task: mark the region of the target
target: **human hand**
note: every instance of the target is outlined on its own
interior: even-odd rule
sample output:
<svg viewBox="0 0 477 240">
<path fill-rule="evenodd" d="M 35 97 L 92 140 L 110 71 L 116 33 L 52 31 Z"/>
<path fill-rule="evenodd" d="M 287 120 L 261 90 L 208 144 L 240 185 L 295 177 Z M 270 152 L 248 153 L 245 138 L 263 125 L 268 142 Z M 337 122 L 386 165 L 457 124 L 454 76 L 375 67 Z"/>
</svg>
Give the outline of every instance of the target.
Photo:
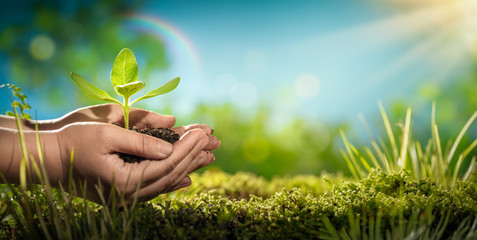
<svg viewBox="0 0 477 240">
<path fill-rule="evenodd" d="M 123 109 L 117 104 L 99 104 L 101 105 L 90 106 L 78 109 L 75 110 L 59 118 L 50 120 L 36 120 L 22 119 L 20 120 L 23 130 L 30 131 L 35 131 L 35 125 L 38 125 L 39 131 L 48 130 L 57 130 L 69 124 L 77 122 L 94 122 L 109 123 L 124 126 Z M 172 116 L 162 115 L 149 111 L 136 108 L 130 108 L 130 124 L 139 128 L 171 128 L 175 123 L 175 118 Z M 0 115 L 0 127 L 6 128 L 14 130 L 17 129 L 15 118 L 10 116 Z"/>
<path fill-rule="evenodd" d="M 192 124 L 184 126 L 173 127 L 176 120 L 174 116 L 166 115 L 162 115 L 154 112 L 136 108 L 130 108 L 130 125 L 140 129 L 147 128 L 170 128 L 180 136 L 182 136 L 189 131 L 196 129 L 201 129 L 209 136 L 209 140 L 213 143 L 207 146 L 202 150 L 209 151 L 214 150 L 220 146 L 220 142 L 216 137 L 212 136 L 213 130 L 207 124 Z M 53 121 L 55 126 L 66 126 L 67 124 L 81 122 L 92 122 L 109 123 L 124 127 L 123 109 L 117 104 L 101 104 L 99 105 L 91 106 L 78 109 L 67 114 L 60 118 Z"/>
<path fill-rule="evenodd" d="M 90 122 L 109 123 L 121 126 L 124 126 L 123 110 L 118 104 L 101 104 L 100 105 L 90 106 L 75 110 L 59 118 L 51 120 L 42 120 L 36 121 L 21 119 L 24 130 L 35 130 L 35 124 L 38 124 L 39 130 L 57 130 L 69 124 L 80 122 Z M 172 128 L 175 123 L 175 117 L 173 116 L 162 115 L 146 110 L 135 108 L 130 108 L 130 125 L 141 129 L 146 128 Z M 211 128 L 204 124 L 192 124 L 192 125 L 177 127 L 172 129 L 180 135 L 180 136 L 191 129 L 199 128 L 203 130 L 209 135 L 213 132 Z M 15 130 L 17 128 L 14 117 L 0 115 L 0 127 L 2 127 Z"/>
<path fill-rule="evenodd" d="M 114 124 L 120 126 L 124 126 L 124 120 L 123 109 L 117 104 L 102 104 L 81 108 L 71 112 L 58 119 L 53 120 L 57 129 L 71 123 L 80 122 L 97 122 Z M 135 108 L 130 108 L 130 125 L 140 129 L 147 128 L 171 128 L 181 136 L 188 131 L 199 128 L 205 131 L 207 135 L 211 135 L 213 131 L 210 127 L 204 124 L 193 124 L 185 126 L 175 127 L 173 129 L 176 120 L 174 116 L 166 115 L 162 115 L 151 111 Z M 208 151 L 214 150 L 212 149 Z"/>
<path fill-rule="evenodd" d="M 214 155 L 208 152 L 220 147 L 220 141 L 215 137 L 211 135 L 213 131 L 209 126 L 202 124 L 194 124 L 172 128 L 182 138 L 173 146 L 174 150 L 168 158 L 163 151 L 163 156 L 152 156 L 148 153 L 142 153 L 138 150 L 129 152 L 128 149 L 148 149 L 143 143 L 152 142 L 162 142 L 158 145 L 170 144 L 158 139 L 145 135 L 126 130 L 108 123 L 114 123 L 121 125 L 123 117 L 121 108 L 113 104 L 103 104 L 76 110 L 58 119 L 52 120 L 40 121 L 40 133 L 49 176 L 54 187 L 67 182 L 68 178 L 69 162 L 71 150 L 75 149 L 73 166 L 74 174 L 74 179 L 78 184 L 85 180 L 89 182 L 87 196 L 90 200 L 99 201 L 99 195 L 93 185 L 101 182 L 104 193 L 109 194 L 114 182 L 111 176 L 115 176 L 119 180 L 118 189 L 131 200 L 131 186 L 140 184 L 137 179 L 138 173 L 141 169 L 145 171 L 148 163 L 157 167 L 160 157 L 173 159 L 160 164 L 175 175 L 166 174 L 170 182 L 166 184 L 157 193 L 150 190 L 141 190 L 138 196 L 147 199 L 159 194 L 176 190 L 187 186 L 191 183 L 187 174 L 207 165 L 214 161 Z M 0 127 L 5 127 L 1 132 L 3 140 L 7 140 L 2 146 L 2 152 L 7 152 L 6 157 L 11 156 L 11 160 L 1 162 L 0 167 L 11 183 L 19 180 L 18 172 L 21 153 L 15 139 L 17 135 L 12 119 L 5 116 Z M 154 128 L 161 127 L 170 128 L 175 124 L 175 118 L 171 116 L 165 116 L 149 111 L 131 108 L 131 123 L 139 128 Z M 130 153 L 151 159 L 139 164 L 125 163 L 118 156 L 117 152 Z M 190 134 L 195 135 L 200 131 L 209 141 L 199 150 L 190 148 L 194 144 L 187 140 Z M 35 133 L 26 131 L 25 138 L 29 146 L 35 146 L 36 138 Z M 183 165 L 180 170 L 181 174 L 177 174 L 178 170 L 172 171 L 174 164 L 179 162 L 195 162 L 184 169 Z M 124 180 L 125 169 L 129 169 L 136 182 L 129 182 L 129 188 Z M 32 122 L 23 122 L 24 127 L 28 130 L 34 129 Z M 136 135 L 134 142 L 124 137 L 132 134 Z M 137 143 L 133 146 L 123 146 L 126 139 L 128 143 Z M 141 183 L 141 187 L 154 183 L 150 181 Z M 158 189 L 158 182 L 152 187 L 147 189 Z M 29 152 L 33 153 L 37 152 L 35 148 L 30 148 Z M 156 178 L 156 182 L 163 181 L 167 181 Z M 185 150 L 185 146 L 189 146 L 189 151 Z M 181 146 L 176 152 L 176 145 Z M 121 136 L 116 139 L 111 136 Z M 143 138 L 149 140 L 141 142 Z M 149 173 L 149 178 L 154 173 Z M 91 149 L 84 147 L 89 145 Z M 115 142 L 120 141 L 122 145 Z M 202 164 L 197 164 L 198 160 Z"/>
<path fill-rule="evenodd" d="M 55 129 L 58 129 L 69 124 L 77 122 L 94 122 L 109 123 L 124 126 L 124 120 L 123 109 L 117 104 L 101 104 L 99 105 L 89 106 L 75 110 L 57 119 L 52 122 Z M 172 116 L 158 114 L 154 112 L 136 108 L 131 108 L 129 119 L 130 126 L 135 126 L 139 128 L 171 128 L 175 123 L 175 118 Z"/>
<path fill-rule="evenodd" d="M 166 115 L 162 115 L 154 112 L 136 108 L 130 108 L 130 125 L 140 129 L 147 128 L 170 128 L 181 137 L 186 133 L 194 129 L 202 129 L 209 137 L 210 142 L 214 143 L 207 146 L 202 150 L 206 151 L 210 151 L 214 150 L 220 146 L 220 142 L 216 137 L 212 136 L 213 131 L 207 124 L 192 124 L 184 126 L 174 127 L 176 120 L 174 116 Z M 64 126 L 71 123 L 82 122 L 92 122 L 109 123 L 124 127 L 123 109 L 117 104 L 101 104 L 98 105 L 81 108 L 71 112 L 58 119 L 54 120 L 54 124 L 57 126 Z"/>
<path fill-rule="evenodd" d="M 73 168 L 73 178 L 77 186 L 87 181 L 86 198 L 100 203 L 100 194 L 104 195 L 105 199 L 108 199 L 115 185 L 124 198 L 126 202 L 131 202 L 136 196 L 141 200 L 149 200 L 160 194 L 172 191 L 190 185 L 190 180 L 187 175 L 199 168 L 207 165 L 214 161 L 214 155 L 203 149 L 216 149 L 221 143 L 216 139 L 210 138 L 204 130 L 197 128 L 184 132 L 179 140 L 172 145 L 160 139 L 131 131 L 110 124 L 92 123 L 75 123 L 66 126 L 58 131 L 58 140 L 60 148 L 61 172 L 58 176 L 56 184 L 67 185 L 69 168 Z M 143 157 L 147 159 L 139 163 L 126 163 L 119 156 L 119 152 Z M 74 148 L 74 159 L 71 167 L 69 155 Z M 95 185 L 102 185 L 100 193 L 96 190 Z"/>
</svg>

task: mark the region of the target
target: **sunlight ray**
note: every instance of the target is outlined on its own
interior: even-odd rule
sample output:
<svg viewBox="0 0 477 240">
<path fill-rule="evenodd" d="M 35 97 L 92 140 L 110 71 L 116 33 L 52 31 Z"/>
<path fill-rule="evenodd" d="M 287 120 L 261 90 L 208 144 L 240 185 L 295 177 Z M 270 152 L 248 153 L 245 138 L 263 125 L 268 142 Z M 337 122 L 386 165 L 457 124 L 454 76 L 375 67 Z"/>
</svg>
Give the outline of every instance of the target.
<svg viewBox="0 0 477 240">
<path fill-rule="evenodd" d="M 463 68 L 468 67 L 468 62 L 472 57 L 472 53 L 477 46 L 477 13 L 477 1 L 473 0 L 455 2 L 451 1 L 420 7 L 397 16 L 338 32 L 322 37 L 319 41 L 323 43 L 346 41 L 352 41 L 355 47 L 348 52 L 350 58 L 354 55 L 361 56 L 374 51 L 382 51 L 391 46 L 404 45 L 415 42 L 393 60 L 380 69 L 376 69 L 368 79 L 355 79 L 359 82 L 358 86 L 348 98 L 353 98 L 359 96 L 364 92 L 377 85 L 381 85 L 385 82 L 394 81 L 400 84 L 400 88 L 410 85 L 413 81 L 397 81 L 395 76 L 427 80 L 431 79 L 435 83 L 440 83 L 453 74 L 459 73 Z"/>
<path fill-rule="evenodd" d="M 355 44 L 364 44 L 369 47 L 373 48 L 386 47 L 394 43 L 398 43 L 404 40 L 419 36 L 428 32 L 432 32 L 448 23 L 448 19 L 454 18 L 458 13 L 455 11 L 449 11 L 447 5 L 439 5 L 402 14 L 382 20 L 375 21 L 370 23 L 352 28 L 339 31 L 325 35 L 313 40 L 314 42 L 323 43 L 329 43 L 345 41 L 351 41 Z"/>
</svg>

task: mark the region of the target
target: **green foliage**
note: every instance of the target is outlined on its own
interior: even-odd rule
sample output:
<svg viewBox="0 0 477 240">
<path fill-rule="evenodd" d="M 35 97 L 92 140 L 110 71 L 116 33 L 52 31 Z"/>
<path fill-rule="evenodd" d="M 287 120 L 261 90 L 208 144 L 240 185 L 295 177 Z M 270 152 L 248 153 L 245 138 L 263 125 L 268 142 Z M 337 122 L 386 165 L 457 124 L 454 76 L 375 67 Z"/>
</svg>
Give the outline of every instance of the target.
<svg viewBox="0 0 477 240">
<path fill-rule="evenodd" d="M 232 173 L 239 171 L 251 172 L 269 179 L 275 176 L 283 176 L 301 174 L 309 174 L 320 175 L 323 171 L 330 172 L 346 171 L 342 174 L 349 174 L 338 150 L 339 144 L 336 140 L 339 136 L 338 129 L 346 127 L 337 123 L 327 124 L 298 117 L 294 117 L 289 121 L 279 125 L 273 124 L 274 118 L 270 108 L 262 105 L 257 112 L 245 114 L 229 103 L 213 105 L 200 105 L 188 116 L 177 116 L 178 125 L 187 124 L 191 122 L 197 122 L 209 124 L 214 130 L 214 135 L 218 137 L 222 143 L 221 147 L 213 152 L 216 157 L 215 166 L 227 172 Z"/>
<path fill-rule="evenodd" d="M 477 232 L 474 226 L 477 221 L 477 186 L 476 175 L 472 175 L 472 181 L 458 181 L 453 189 L 436 185 L 428 179 L 422 180 L 413 180 L 412 175 L 404 170 L 391 175 L 375 169 L 369 176 L 358 182 L 350 182 L 331 175 L 319 177 L 301 176 L 282 179 L 277 178 L 269 181 L 248 173 L 241 173 L 233 175 L 218 171 L 192 175 L 193 185 L 177 192 L 160 196 L 152 201 L 125 208 L 100 206 L 78 198 L 74 198 L 57 189 L 52 191 L 53 202 L 49 202 L 46 191 L 39 187 L 26 193 L 26 206 L 42 211 L 34 211 L 32 224 L 25 225 L 24 213 L 8 199 L 14 199 L 21 203 L 22 194 L 17 195 L 15 187 L 1 195 L 0 202 L 5 206 L 0 237 L 29 238 L 36 236 L 62 238 L 189 239 L 291 239 L 316 238 L 331 239 L 336 233 L 343 239 L 382 239 L 417 239 L 411 236 L 441 236 L 445 239 L 457 236 L 472 236 L 467 239 L 475 239 Z M 237 180 L 237 186 L 233 186 L 232 180 Z M 250 179 L 250 183 L 246 184 L 245 179 Z"/>
<path fill-rule="evenodd" d="M 123 97 L 124 101 L 122 103 L 119 101 L 113 98 L 106 92 L 90 83 L 79 74 L 73 72 L 69 75 L 73 81 L 84 94 L 93 99 L 107 101 L 119 104 L 123 108 L 124 114 L 124 122 L 125 128 L 129 128 L 129 111 L 131 106 L 138 101 L 160 95 L 170 92 L 176 88 L 180 81 L 179 77 L 173 79 L 158 88 L 153 90 L 131 102 L 129 101 L 130 97 L 140 91 L 146 85 L 142 82 L 138 81 L 138 66 L 133 52 L 127 48 L 123 48 L 115 59 L 111 73 L 111 82 L 117 94 Z"/>
<path fill-rule="evenodd" d="M 443 148 L 437 125 L 435 119 L 435 105 L 433 105 L 431 123 L 431 131 L 432 135 L 426 144 L 421 144 L 418 140 L 414 140 L 411 129 L 411 110 L 409 107 L 406 114 L 405 122 L 400 124 L 401 133 L 395 133 L 392 129 L 390 121 L 387 114 L 381 104 L 380 107 L 383 120 L 387 135 L 388 141 L 371 139 L 371 147 L 367 147 L 361 152 L 349 142 L 343 132 L 342 135 L 346 150 L 342 150 L 343 155 L 354 177 L 358 179 L 366 177 L 373 167 L 384 170 L 388 174 L 405 169 L 411 170 L 415 179 L 423 179 L 428 178 L 438 184 L 453 187 L 458 179 L 459 172 L 463 172 L 461 177 L 465 182 L 476 167 L 476 155 L 470 157 L 470 163 L 464 170 L 463 163 L 471 152 L 477 145 L 477 139 L 474 139 L 470 145 L 465 147 L 459 155 L 456 151 L 464 135 L 477 117 L 477 111 L 470 117 L 465 125 L 461 129 L 454 142 L 449 141 L 447 147 Z"/>
<path fill-rule="evenodd" d="M 429 79 L 422 84 L 418 89 L 418 93 L 413 97 L 394 101 L 391 105 L 388 112 L 392 119 L 405 119 L 406 107 L 411 106 L 413 110 L 413 138 L 423 143 L 427 142 L 432 131 L 432 121 L 429 121 L 430 111 L 430 103 L 435 102 L 438 109 L 433 117 L 439 125 L 439 137 L 442 139 L 441 144 L 447 148 L 448 144 L 447 139 L 455 139 L 456 135 L 477 109 L 477 96 L 475 92 L 477 89 L 477 61 L 474 61 L 470 70 L 446 83 L 440 82 L 435 79 Z M 470 127 L 460 141 L 457 151 L 461 152 L 477 138 L 477 127 Z M 477 148 L 474 148 L 468 156 L 477 155 Z M 471 162 L 468 161 L 463 164 L 467 165 Z"/>
<path fill-rule="evenodd" d="M 146 78 L 152 70 L 165 69 L 168 65 L 166 58 L 166 52 L 163 42 L 152 34 L 132 29 L 125 24 L 124 14 L 137 12 L 147 1 L 98 0 L 73 2 L 54 0 L 32 0 L 27 3 L 11 1 L 1 12 L 6 16 L 4 24 L 0 28 L 0 51 L 4 54 L 8 63 L 7 78 L 17 85 L 23 85 L 24 89 L 30 90 L 39 88 L 48 89 L 48 94 L 43 94 L 52 108 L 59 105 L 63 107 L 67 104 L 82 102 L 92 103 L 89 99 L 77 93 L 75 98 L 71 98 L 73 89 L 65 80 L 65 73 L 72 71 L 88 73 L 93 84 L 101 86 L 105 69 L 110 68 L 110 56 L 115 54 L 125 46 L 130 46 L 144 63 L 141 73 L 142 78 Z"/>
<path fill-rule="evenodd" d="M 20 100 L 21 101 L 12 100 L 12 108 L 17 108 L 17 106 L 20 110 L 20 118 L 25 119 L 31 119 L 31 115 L 25 112 L 26 110 L 31 109 L 30 105 L 26 102 L 27 96 L 22 93 L 21 91 L 22 89 L 12 84 L 2 84 L 4 85 L 0 85 L 0 89 L 1 88 L 7 87 L 11 89 L 12 94 Z M 15 116 L 15 115 L 12 111 L 8 111 L 7 110 L 6 115 L 11 116 Z"/>
<path fill-rule="evenodd" d="M 276 193 L 285 189 L 300 188 L 303 192 L 308 192 L 314 196 L 318 196 L 330 190 L 333 185 L 342 182 L 345 178 L 340 175 L 325 174 L 319 177 L 315 175 L 298 175 L 282 177 L 276 176 L 269 180 L 266 179 L 262 176 L 258 176 L 249 172 L 237 172 L 233 174 L 226 173 L 220 170 L 215 169 L 206 171 L 201 174 L 194 173 L 190 175 L 195 187 L 191 187 L 185 195 L 181 192 L 173 193 L 167 195 L 167 199 L 180 198 L 190 194 L 190 192 L 204 192 L 215 191 L 220 195 L 235 199 L 249 199 L 251 195 L 259 196 L 264 198 L 268 198 Z"/>
</svg>

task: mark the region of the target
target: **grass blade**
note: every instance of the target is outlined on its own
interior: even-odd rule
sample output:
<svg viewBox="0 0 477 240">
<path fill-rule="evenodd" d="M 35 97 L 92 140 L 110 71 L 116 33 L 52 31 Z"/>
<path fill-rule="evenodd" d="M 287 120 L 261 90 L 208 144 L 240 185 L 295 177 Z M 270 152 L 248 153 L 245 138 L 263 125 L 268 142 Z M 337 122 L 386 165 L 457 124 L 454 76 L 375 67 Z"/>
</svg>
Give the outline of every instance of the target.
<svg viewBox="0 0 477 240">
<path fill-rule="evenodd" d="M 447 164 L 450 164 L 451 161 L 453 156 L 454 155 L 458 145 L 460 142 L 463 136 L 467 131 L 470 126 L 477 117 L 477 111 L 474 112 L 474 113 L 461 130 L 452 147 L 448 156 L 447 157 Z"/>
<path fill-rule="evenodd" d="M 396 160 L 398 157 L 398 151 L 397 146 L 393 132 L 391 126 L 389 119 L 387 115 L 381 102 L 378 102 L 378 103 L 385 127 L 386 131 L 387 134 L 393 151 L 393 155 Z"/>
</svg>

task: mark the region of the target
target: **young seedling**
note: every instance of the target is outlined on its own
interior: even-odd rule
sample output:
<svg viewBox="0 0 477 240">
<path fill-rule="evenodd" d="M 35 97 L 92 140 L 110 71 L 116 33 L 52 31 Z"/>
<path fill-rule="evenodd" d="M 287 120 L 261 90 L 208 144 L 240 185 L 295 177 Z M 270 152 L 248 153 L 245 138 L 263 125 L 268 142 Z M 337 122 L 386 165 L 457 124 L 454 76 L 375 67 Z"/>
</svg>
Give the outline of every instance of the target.
<svg viewBox="0 0 477 240">
<path fill-rule="evenodd" d="M 127 48 L 123 48 L 117 56 L 114 62 L 111 73 L 111 81 L 117 94 L 123 97 L 123 103 L 111 97 L 109 94 L 93 85 L 80 75 L 71 71 L 70 77 L 73 81 L 80 89 L 84 94 L 93 99 L 98 100 L 102 100 L 119 104 L 123 108 L 124 116 L 124 122 L 125 128 L 129 128 L 129 112 L 132 105 L 138 101 L 153 97 L 167 93 L 175 89 L 178 85 L 180 81 L 179 77 L 174 78 L 160 87 L 151 91 L 144 95 L 130 102 L 130 97 L 145 87 L 145 83 L 138 81 L 138 66 L 133 52 Z"/>
</svg>

